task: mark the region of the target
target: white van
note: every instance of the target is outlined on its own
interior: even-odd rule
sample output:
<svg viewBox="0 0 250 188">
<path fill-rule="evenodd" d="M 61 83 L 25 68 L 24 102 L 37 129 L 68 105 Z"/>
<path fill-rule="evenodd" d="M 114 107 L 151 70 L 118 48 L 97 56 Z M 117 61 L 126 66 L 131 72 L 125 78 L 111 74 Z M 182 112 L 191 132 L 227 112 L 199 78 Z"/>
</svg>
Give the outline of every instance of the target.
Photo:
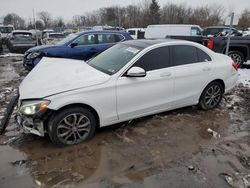
<svg viewBox="0 0 250 188">
<path fill-rule="evenodd" d="M 125 31 L 128 32 L 133 39 L 143 39 L 145 34 L 145 29 L 143 28 L 129 28 Z"/>
<path fill-rule="evenodd" d="M 146 28 L 145 33 L 145 37 L 146 39 L 159 38 L 166 38 L 169 36 L 200 36 L 202 31 L 201 27 L 197 25 L 191 25 L 173 24 L 166 24 L 164 25 L 150 25 Z"/>
</svg>

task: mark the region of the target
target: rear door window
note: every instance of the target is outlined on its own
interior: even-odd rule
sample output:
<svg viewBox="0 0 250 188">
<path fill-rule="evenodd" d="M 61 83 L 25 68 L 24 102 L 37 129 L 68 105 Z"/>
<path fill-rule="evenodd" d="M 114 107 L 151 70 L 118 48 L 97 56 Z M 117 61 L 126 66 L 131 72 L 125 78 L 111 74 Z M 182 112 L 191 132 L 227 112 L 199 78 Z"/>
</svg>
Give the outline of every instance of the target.
<svg viewBox="0 0 250 188">
<path fill-rule="evenodd" d="M 193 46 L 185 45 L 177 45 L 171 47 L 173 61 L 173 65 L 176 66 L 190 64 L 201 62 L 204 62 L 211 61 L 211 57 L 206 53 L 200 49 Z"/>
<path fill-rule="evenodd" d="M 154 49 L 148 52 L 141 57 L 133 66 L 137 66 L 142 68 L 146 71 L 150 71 L 159 69 L 166 68 L 170 66 L 170 58 L 169 53 L 170 55 L 169 48 L 170 47 L 160 47 L 155 49 Z"/>
<path fill-rule="evenodd" d="M 192 46 L 186 45 L 176 45 L 171 47 L 172 51 L 173 59 L 173 63 L 175 66 L 189 64 L 195 63 L 199 62 L 199 61 L 196 48 Z"/>
<path fill-rule="evenodd" d="M 120 41 L 124 39 L 124 37 L 120 35 L 114 34 L 98 34 L 97 41 L 98 39 L 98 44 L 113 43 L 119 42 Z"/>
<path fill-rule="evenodd" d="M 199 62 L 204 62 L 211 61 L 211 57 L 206 53 L 200 49 L 196 48 L 197 50 Z"/>
</svg>

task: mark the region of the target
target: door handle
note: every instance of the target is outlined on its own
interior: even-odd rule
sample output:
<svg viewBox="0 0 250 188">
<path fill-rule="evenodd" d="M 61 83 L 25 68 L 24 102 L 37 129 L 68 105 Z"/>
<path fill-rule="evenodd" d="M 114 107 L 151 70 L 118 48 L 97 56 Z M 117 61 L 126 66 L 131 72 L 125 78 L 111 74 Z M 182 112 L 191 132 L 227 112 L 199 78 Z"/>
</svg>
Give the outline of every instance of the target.
<svg viewBox="0 0 250 188">
<path fill-rule="evenodd" d="M 210 71 L 212 69 L 208 67 L 205 67 L 201 70 L 206 71 Z"/>
<path fill-rule="evenodd" d="M 165 73 L 161 73 L 160 77 L 170 77 L 171 75 L 171 73 L 169 72 L 163 72 Z"/>
</svg>

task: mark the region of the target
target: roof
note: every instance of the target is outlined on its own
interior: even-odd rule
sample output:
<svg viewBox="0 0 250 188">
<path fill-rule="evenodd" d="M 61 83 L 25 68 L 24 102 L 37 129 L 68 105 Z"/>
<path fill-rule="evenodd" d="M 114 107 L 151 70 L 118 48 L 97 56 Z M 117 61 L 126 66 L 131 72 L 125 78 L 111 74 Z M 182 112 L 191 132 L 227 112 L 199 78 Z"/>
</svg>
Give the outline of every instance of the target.
<svg viewBox="0 0 250 188">
<path fill-rule="evenodd" d="M 146 48 L 153 45 L 161 43 L 164 43 L 177 41 L 181 41 L 182 40 L 172 39 L 151 39 L 153 40 L 149 39 L 142 39 L 138 40 L 131 40 L 125 41 L 122 43 L 135 46 L 142 48 Z"/>
<path fill-rule="evenodd" d="M 119 34 L 125 34 L 126 33 L 127 35 L 127 32 L 123 31 L 111 30 L 89 30 L 85 31 L 82 31 L 77 33 L 77 34 L 81 34 L 94 33 L 119 33 L 117 34 L 121 33 Z"/>
<path fill-rule="evenodd" d="M 201 27 L 199 25 L 187 24 L 156 24 L 154 25 L 148 25 L 147 28 L 152 27 L 167 27 L 165 26 L 172 27 L 191 27 L 195 26 L 196 27 Z"/>
<path fill-rule="evenodd" d="M 27 33 L 32 34 L 32 32 L 31 31 L 23 30 L 15 30 L 11 32 L 14 33 Z"/>
</svg>

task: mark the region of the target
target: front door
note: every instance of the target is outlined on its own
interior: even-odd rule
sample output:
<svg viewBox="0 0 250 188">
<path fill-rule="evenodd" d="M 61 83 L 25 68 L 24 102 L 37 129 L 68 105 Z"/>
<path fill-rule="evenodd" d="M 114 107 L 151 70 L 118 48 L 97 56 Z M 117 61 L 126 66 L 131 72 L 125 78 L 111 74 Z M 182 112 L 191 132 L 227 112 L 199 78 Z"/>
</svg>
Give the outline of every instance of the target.
<svg viewBox="0 0 250 188">
<path fill-rule="evenodd" d="M 126 77 L 125 75 L 118 78 L 117 83 L 117 107 L 118 115 L 120 120 L 126 120 L 137 117 L 151 114 L 170 109 L 173 96 L 174 82 L 174 74 L 173 69 L 170 65 L 169 52 L 169 47 L 161 47 L 152 50 L 143 55 L 133 66 L 142 67 L 146 72 L 146 77 Z"/>
</svg>

